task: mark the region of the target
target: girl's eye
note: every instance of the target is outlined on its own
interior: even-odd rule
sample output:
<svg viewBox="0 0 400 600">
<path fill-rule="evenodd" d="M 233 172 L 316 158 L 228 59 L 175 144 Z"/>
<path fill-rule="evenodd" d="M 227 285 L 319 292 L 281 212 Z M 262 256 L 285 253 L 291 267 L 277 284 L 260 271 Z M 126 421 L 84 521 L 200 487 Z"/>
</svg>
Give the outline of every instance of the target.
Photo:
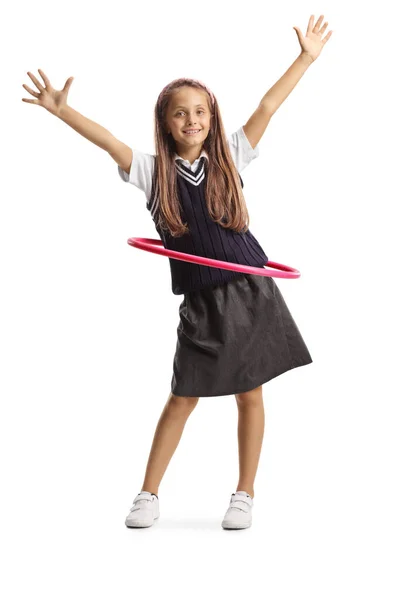
<svg viewBox="0 0 400 600">
<path fill-rule="evenodd" d="M 182 114 L 184 111 L 180 111 L 176 114 L 178 115 Z M 203 110 L 200 110 L 196 112 L 200 112 L 204 114 L 204 111 Z"/>
</svg>

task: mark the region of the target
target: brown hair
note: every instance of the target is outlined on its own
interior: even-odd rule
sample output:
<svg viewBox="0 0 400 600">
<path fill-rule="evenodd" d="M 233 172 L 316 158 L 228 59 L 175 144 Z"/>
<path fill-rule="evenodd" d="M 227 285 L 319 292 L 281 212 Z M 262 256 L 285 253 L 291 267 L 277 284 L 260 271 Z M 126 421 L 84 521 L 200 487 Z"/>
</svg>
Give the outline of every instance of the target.
<svg viewBox="0 0 400 600">
<path fill-rule="evenodd" d="M 171 134 L 167 134 L 166 125 L 166 112 L 172 93 L 178 88 L 185 86 L 191 86 L 202 90 L 207 93 L 211 118 L 209 134 L 203 144 L 203 148 L 207 153 L 209 159 L 205 161 L 206 179 L 205 196 L 207 209 L 212 220 L 218 223 L 223 227 L 239 232 L 246 232 L 249 226 L 249 216 L 242 190 L 238 172 L 233 161 L 227 140 L 217 100 L 212 92 L 200 81 L 189 78 L 179 78 L 168 84 L 160 93 L 155 108 L 155 143 L 156 157 L 155 170 L 158 188 L 156 192 L 159 201 L 158 224 L 162 229 L 167 230 L 174 237 L 180 237 L 189 231 L 187 224 L 182 221 L 180 211 L 180 205 L 177 189 L 177 174 L 175 166 L 174 154 L 176 150 L 175 141 Z"/>
</svg>

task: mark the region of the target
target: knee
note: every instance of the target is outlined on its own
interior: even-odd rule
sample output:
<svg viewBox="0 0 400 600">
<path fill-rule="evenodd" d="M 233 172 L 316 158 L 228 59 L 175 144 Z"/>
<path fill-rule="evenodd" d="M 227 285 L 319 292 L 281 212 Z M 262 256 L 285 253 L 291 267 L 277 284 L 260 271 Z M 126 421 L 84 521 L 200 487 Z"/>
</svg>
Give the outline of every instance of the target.
<svg viewBox="0 0 400 600">
<path fill-rule="evenodd" d="M 179 396 L 176 395 L 171 392 L 168 401 L 168 407 L 173 410 L 179 412 L 187 413 L 192 411 L 198 403 L 199 397 Z"/>
<path fill-rule="evenodd" d="M 262 385 L 256 388 L 243 393 L 235 394 L 236 401 L 239 408 L 243 407 L 256 406 L 263 402 L 262 389 Z"/>
</svg>

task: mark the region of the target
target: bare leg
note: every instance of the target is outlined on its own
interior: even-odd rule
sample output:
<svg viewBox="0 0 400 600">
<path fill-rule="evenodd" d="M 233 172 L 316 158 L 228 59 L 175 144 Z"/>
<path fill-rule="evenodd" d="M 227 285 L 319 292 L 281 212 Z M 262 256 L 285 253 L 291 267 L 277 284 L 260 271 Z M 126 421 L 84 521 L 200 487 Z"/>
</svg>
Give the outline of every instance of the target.
<svg viewBox="0 0 400 600">
<path fill-rule="evenodd" d="M 176 396 L 171 393 L 159 419 L 154 436 L 152 445 L 148 460 L 142 491 L 148 491 L 155 494 L 158 494 L 159 485 L 163 476 L 181 438 L 184 427 L 189 416 L 197 404 L 199 397 L 186 397 Z"/>
<path fill-rule="evenodd" d="M 242 490 L 247 492 L 250 496 L 254 497 L 254 482 L 258 466 L 261 450 L 264 432 L 265 418 L 262 391 L 262 386 L 247 392 L 235 395 L 238 408 L 238 438 L 239 460 L 239 482 L 236 491 Z"/>
</svg>

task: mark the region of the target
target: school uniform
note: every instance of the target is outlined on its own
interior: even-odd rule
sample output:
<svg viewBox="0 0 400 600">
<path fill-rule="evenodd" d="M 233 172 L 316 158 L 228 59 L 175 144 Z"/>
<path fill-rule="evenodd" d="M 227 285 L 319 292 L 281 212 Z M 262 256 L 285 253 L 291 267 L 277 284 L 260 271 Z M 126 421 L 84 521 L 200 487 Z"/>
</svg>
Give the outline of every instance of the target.
<svg viewBox="0 0 400 600">
<path fill-rule="evenodd" d="M 179 320 L 171 386 L 172 393 L 179 396 L 224 396 L 248 391 L 291 369 L 311 363 L 312 359 L 303 339 L 273 278 L 200 265 L 167 257 L 170 264 L 172 293 L 185 295 L 179 309 Z M 132 183 L 146 194 L 146 206 L 152 217 L 158 233 L 166 248 L 225 261 L 261 267 L 267 263 L 268 257 L 250 230 L 242 234 L 222 227 L 210 218 L 205 201 L 205 189 L 208 156 L 204 148 L 193 164 L 174 153 L 182 221 L 188 223 L 189 233 L 176 239 L 157 225 L 159 198 L 155 166 L 156 156 L 133 149 L 133 159 L 129 175 L 118 165 L 118 172 L 123 181 Z M 252 148 L 242 126 L 227 139 L 233 160 L 238 171 L 242 188 L 244 183 L 239 173 L 259 154 L 259 147 Z"/>
</svg>

